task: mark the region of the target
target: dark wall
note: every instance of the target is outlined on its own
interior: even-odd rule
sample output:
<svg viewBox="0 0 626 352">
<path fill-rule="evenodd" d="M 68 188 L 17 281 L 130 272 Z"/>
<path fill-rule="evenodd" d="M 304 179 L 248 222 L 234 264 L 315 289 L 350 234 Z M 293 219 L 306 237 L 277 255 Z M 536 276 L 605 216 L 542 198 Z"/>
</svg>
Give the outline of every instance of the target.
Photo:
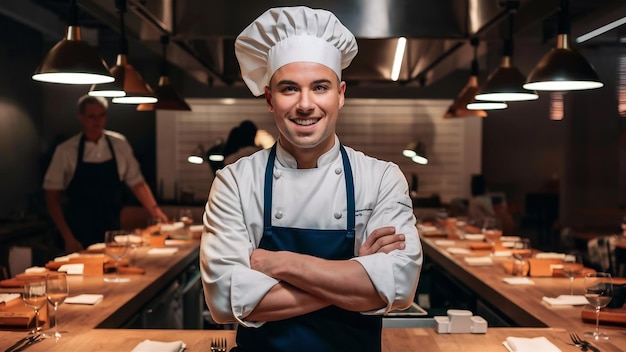
<svg viewBox="0 0 626 352">
<path fill-rule="evenodd" d="M 40 137 L 43 117 L 41 102 L 43 93 L 41 87 L 29 79 L 23 79 L 32 75 L 38 63 L 37 58 L 41 57 L 40 45 L 41 41 L 39 34 L 7 19 L 1 19 L 0 24 L 0 42 L 2 46 L 0 53 L 0 212 L 0 218 L 15 215 L 36 204 L 40 187 L 41 170 L 39 161 L 43 147 Z M 19 30 L 20 36 L 16 36 Z"/>
<path fill-rule="evenodd" d="M 44 39 L 41 34 L 8 18 L 0 16 L 0 43 L 4 49 L 0 52 L 0 166 L 2 182 L 0 182 L 0 219 L 21 213 L 47 215 L 41 186 L 45 172 L 56 145 L 80 131 L 77 116 L 76 102 L 79 97 L 87 93 L 90 87 L 83 85 L 65 85 L 36 82 L 30 78 L 47 52 L 57 42 Z M 156 169 L 155 136 L 155 112 L 137 112 L 134 106 L 121 106 L 117 104 L 110 104 L 107 128 L 124 134 L 131 144 L 147 181 L 154 191 Z M 150 85 L 156 85 L 158 78 L 158 60 L 138 52 L 138 62 L 130 61 L 142 74 Z M 115 57 L 115 51 L 100 52 L 104 58 Z M 134 198 L 130 196 L 129 201 L 133 202 Z M 111 64 L 113 60 L 106 59 Z"/>
</svg>

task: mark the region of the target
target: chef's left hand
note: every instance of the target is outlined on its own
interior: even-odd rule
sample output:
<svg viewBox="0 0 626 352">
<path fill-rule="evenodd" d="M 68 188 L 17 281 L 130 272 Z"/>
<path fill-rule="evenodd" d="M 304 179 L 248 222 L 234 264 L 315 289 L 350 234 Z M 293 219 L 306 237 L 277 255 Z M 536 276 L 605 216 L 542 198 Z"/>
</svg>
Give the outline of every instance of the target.
<svg viewBox="0 0 626 352">
<path fill-rule="evenodd" d="M 378 253 L 388 253 L 396 249 L 401 250 L 406 247 L 404 234 L 397 234 L 394 226 L 389 226 L 376 229 L 368 237 L 359 250 L 358 256 L 363 256 Z"/>
<path fill-rule="evenodd" d="M 251 269 L 261 272 L 269 276 L 272 276 L 272 270 L 275 266 L 277 262 L 279 252 L 268 251 L 268 250 L 258 248 L 254 249 L 250 257 L 250 263 Z"/>
</svg>

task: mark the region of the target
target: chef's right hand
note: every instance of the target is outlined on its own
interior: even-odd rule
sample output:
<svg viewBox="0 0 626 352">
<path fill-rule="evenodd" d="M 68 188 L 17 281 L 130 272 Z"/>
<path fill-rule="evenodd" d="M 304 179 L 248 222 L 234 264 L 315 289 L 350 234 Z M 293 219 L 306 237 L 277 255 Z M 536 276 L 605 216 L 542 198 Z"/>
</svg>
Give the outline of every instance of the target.
<svg viewBox="0 0 626 352">
<path fill-rule="evenodd" d="M 401 250 L 406 247 L 404 234 L 397 234 L 394 226 L 389 226 L 376 229 L 370 234 L 359 250 L 358 256 L 363 256 L 378 253 L 388 253 L 397 249 Z"/>
<path fill-rule="evenodd" d="M 81 243 L 72 236 L 71 238 L 65 240 L 65 254 L 69 254 L 81 251 L 83 250 L 83 247 Z"/>
</svg>

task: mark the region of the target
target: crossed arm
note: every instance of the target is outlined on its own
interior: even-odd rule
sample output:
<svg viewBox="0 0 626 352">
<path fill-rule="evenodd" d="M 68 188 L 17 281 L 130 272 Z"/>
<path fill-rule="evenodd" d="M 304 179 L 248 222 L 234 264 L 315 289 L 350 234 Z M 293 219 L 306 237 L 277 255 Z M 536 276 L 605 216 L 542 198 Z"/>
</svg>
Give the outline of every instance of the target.
<svg viewBox="0 0 626 352">
<path fill-rule="evenodd" d="M 385 306 L 386 302 L 381 298 L 365 270 L 359 262 L 351 260 L 326 260 L 307 255 L 284 251 L 274 252 L 256 248 L 250 258 L 251 268 L 274 278 L 280 280 L 261 300 L 252 312 L 246 319 L 250 321 L 275 321 L 305 314 L 332 305 L 351 311 L 368 311 L 378 309 Z M 405 235 L 396 233 L 394 227 L 382 227 L 372 232 L 360 249 L 358 255 L 362 256 L 378 253 L 388 253 L 396 249 L 401 250 L 405 248 Z"/>
</svg>

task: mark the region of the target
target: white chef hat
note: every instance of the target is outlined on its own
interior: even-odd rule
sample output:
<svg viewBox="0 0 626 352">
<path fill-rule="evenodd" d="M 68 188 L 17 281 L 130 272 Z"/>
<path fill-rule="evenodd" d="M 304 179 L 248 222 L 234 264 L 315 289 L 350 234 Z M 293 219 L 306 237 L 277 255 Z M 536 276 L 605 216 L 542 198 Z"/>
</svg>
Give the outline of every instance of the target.
<svg viewBox="0 0 626 352">
<path fill-rule="evenodd" d="M 286 64 L 294 62 L 313 62 L 322 64 L 332 69 L 341 79 L 341 70 L 347 67 L 355 56 L 358 50 L 354 35 L 329 11 L 301 6 L 295 7 L 282 7 L 269 9 L 248 26 L 237 38 L 235 44 L 235 52 L 239 62 L 243 79 L 253 94 L 258 96 L 264 93 L 264 89 L 275 71 Z"/>
</svg>

